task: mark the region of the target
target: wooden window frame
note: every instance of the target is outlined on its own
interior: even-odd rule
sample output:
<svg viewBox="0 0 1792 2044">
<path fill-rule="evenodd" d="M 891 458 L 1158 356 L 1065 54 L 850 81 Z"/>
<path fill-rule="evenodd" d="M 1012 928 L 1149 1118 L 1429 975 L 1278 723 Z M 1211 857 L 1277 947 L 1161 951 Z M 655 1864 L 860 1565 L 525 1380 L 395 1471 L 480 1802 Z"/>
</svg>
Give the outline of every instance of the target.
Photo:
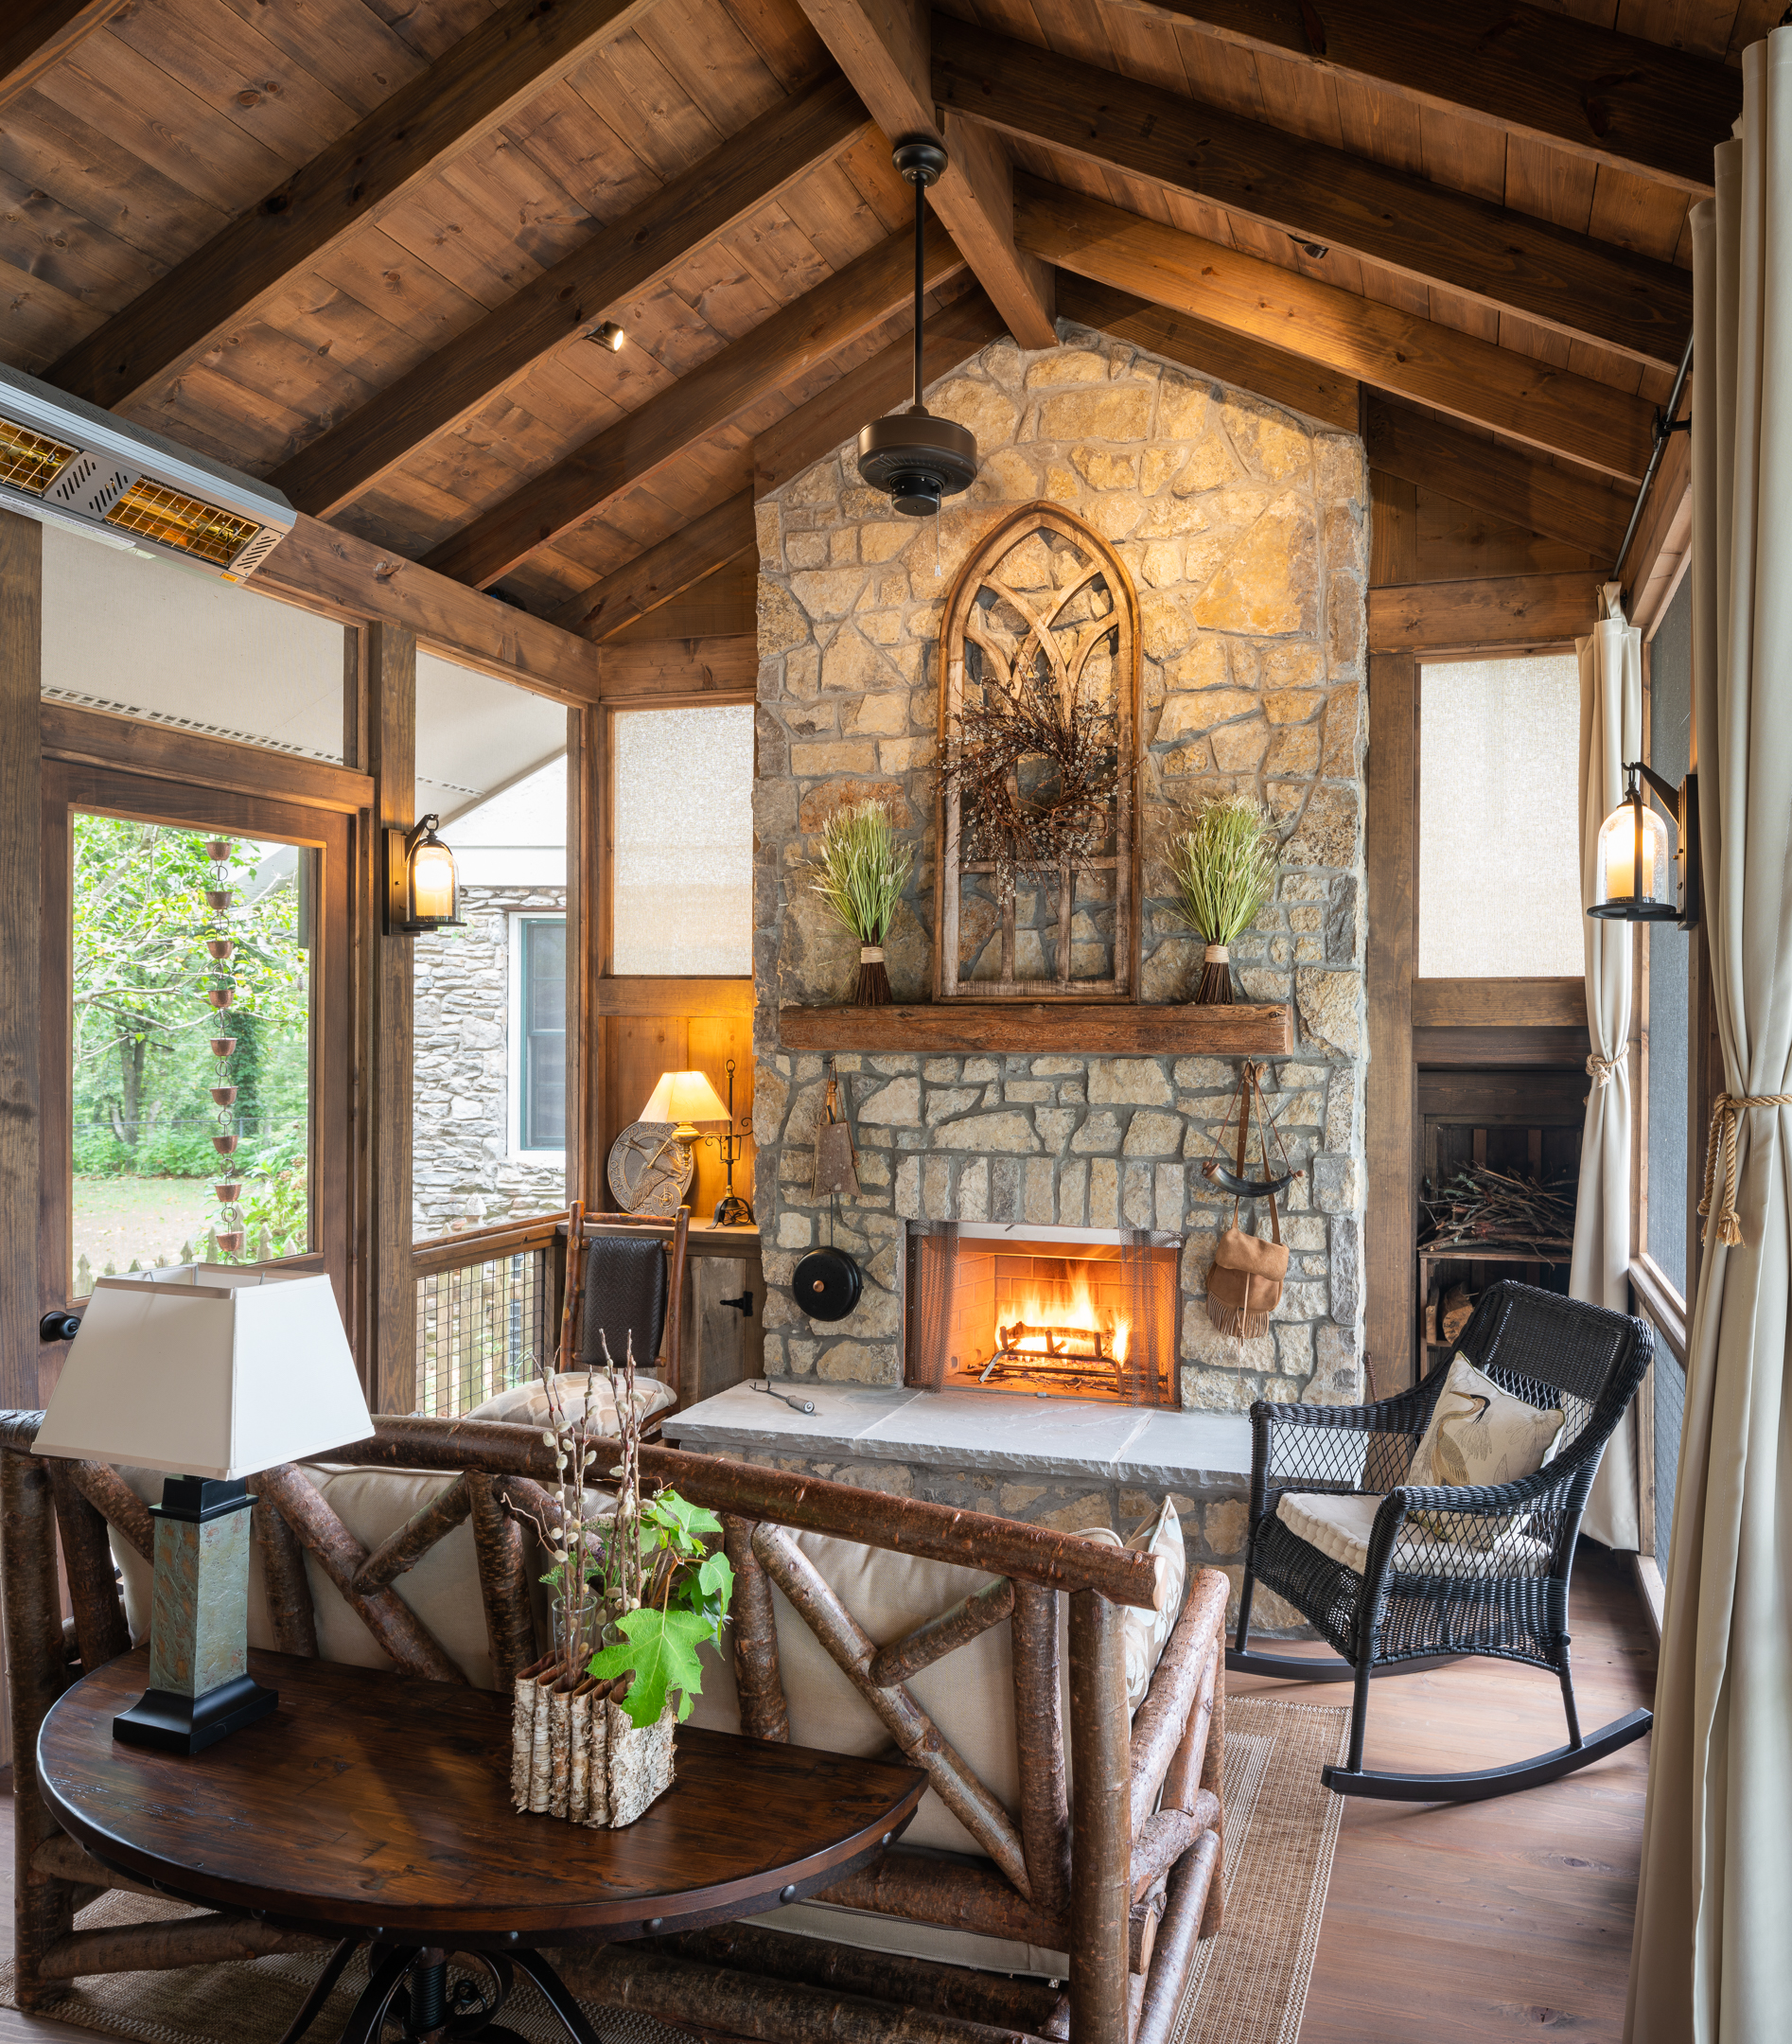
<svg viewBox="0 0 1792 2044">
<path fill-rule="evenodd" d="M 72 1254 L 72 811 L 91 811 L 220 835 L 275 838 L 320 854 L 310 1055 L 312 1249 L 279 1261 L 282 1268 L 327 1272 L 347 1322 L 353 1276 L 350 1188 L 354 1156 L 355 978 L 351 903 L 357 876 L 357 818 L 290 791 L 308 783 L 302 769 L 278 789 L 280 755 L 244 748 L 233 787 L 179 779 L 178 766 L 211 767 L 215 743 L 158 732 L 160 771 L 146 773 L 58 751 L 45 730 L 42 804 L 41 988 L 40 1093 L 44 1137 L 37 1259 L 42 1307 L 68 1304 Z M 125 720 L 93 716 L 83 733 L 90 752 L 114 736 L 101 727 Z M 265 761 L 269 785 L 260 793 L 241 784 Z M 362 777 L 329 768 L 338 796 Z M 53 705 L 64 741 L 67 716 L 89 717 Z"/>
</svg>

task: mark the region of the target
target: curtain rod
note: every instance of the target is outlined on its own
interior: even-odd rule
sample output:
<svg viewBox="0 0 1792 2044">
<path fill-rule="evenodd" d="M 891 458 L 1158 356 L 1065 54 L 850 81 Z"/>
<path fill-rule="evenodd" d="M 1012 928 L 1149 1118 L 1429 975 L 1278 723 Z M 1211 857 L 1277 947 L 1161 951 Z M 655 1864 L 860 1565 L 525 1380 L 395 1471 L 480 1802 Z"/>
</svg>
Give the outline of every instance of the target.
<svg viewBox="0 0 1792 2044">
<path fill-rule="evenodd" d="M 1691 420 L 1678 420 L 1677 416 L 1689 375 L 1694 348 L 1694 337 L 1690 333 L 1665 410 L 1656 414 L 1652 450 L 1624 537 L 1616 556 L 1610 578 L 1617 581 L 1636 535 L 1647 497 L 1657 476 L 1669 438 L 1673 432 L 1691 429 Z"/>
</svg>

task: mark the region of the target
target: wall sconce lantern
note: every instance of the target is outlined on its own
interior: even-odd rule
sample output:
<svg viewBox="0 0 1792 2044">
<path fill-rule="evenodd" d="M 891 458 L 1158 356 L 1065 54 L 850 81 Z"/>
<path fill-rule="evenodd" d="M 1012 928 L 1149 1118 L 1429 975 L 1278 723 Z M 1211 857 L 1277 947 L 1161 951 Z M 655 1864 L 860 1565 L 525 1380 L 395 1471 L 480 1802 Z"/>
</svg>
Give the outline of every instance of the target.
<svg viewBox="0 0 1792 2044">
<path fill-rule="evenodd" d="M 436 834 L 440 817 L 432 813 L 425 816 L 409 833 L 391 827 L 385 832 L 387 874 L 385 928 L 388 935 L 428 933 L 441 928 L 464 926 L 458 915 L 458 886 L 453 854 Z"/>
<path fill-rule="evenodd" d="M 1689 773 L 1678 789 L 1639 761 L 1623 766 L 1628 779 L 1625 798 L 1602 826 L 1598 841 L 1594 901 L 1587 912 L 1601 919 L 1632 922 L 1671 922 L 1687 930 L 1698 922 L 1696 774 Z M 1677 844 L 1670 854 L 1666 820 L 1647 803 L 1643 783 L 1675 813 Z M 1671 861 L 1680 863 L 1678 900 L 1675 900 Z"/>
</svg>

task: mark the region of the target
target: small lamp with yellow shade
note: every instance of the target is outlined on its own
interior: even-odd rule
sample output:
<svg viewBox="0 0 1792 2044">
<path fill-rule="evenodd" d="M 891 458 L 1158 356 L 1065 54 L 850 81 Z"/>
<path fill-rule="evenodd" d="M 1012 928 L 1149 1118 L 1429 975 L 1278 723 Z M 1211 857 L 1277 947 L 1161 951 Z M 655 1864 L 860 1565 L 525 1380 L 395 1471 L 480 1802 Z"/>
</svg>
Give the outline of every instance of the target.
<svg viewBox="0 0 1792 2044">
<path fill-rule="evenodd" d="M 1681 928 L 1692 928 L 1698 919 L 1698 887 L 1694 845 L 1696 832 L 1695 776 L 1690 774 L 1678 789 L 1640 762 L 1625 764 L 1627 784 L 1624 800 L 1602 825 L 1598 842 L 1594 898 L 1587 913 L 1603 920 L 1678 923 Z M 1667 822 L 1649 803 L 1643 783 L 1675 810 L 1678 845 L 1671 852 Z M 1682 868 L 1678 890 L 1673 863 L 1678 858 Z"/>
<path fill-rule="evenodd" d="M 752 1206 L 734 1191 L 732 1172 L 740 1146 L 732 1107 L 734 1060 L 729 1060 L 729 1101 L 725 1103 L 705 1073 L 699 1071 L 663 1072 L 640 1118 L 643 1122 L 675 1123 L 672 1137 L 688 1151 L 701 1137 L 696 1122 L 724 1123 L 728 1129 L 726 1137 L 712 1137 L 725 1160 L 728 1175 L 727 1190 L 715 1208 L 715 1225 L 753 1225 Z"/>
</svg>

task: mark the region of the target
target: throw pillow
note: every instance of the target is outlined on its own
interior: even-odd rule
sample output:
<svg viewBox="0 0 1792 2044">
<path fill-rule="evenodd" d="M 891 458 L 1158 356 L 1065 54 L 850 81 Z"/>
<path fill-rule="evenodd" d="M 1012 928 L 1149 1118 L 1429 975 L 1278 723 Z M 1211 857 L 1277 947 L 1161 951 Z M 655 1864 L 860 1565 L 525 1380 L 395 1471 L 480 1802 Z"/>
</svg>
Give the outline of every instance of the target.
<svg viewBox="0 0 1792 2044">
<path fill-rule="evenodd" d="M 1456 1354 L 1404 1480 L 1409 1487 L 1489 1487 L 1512 1482 L 1539 1470 L 1552 1452 L 1566 1419 L 1560 1408 L 1537 1408 L 1507 1392 L 1460 1354 Z M 1489 1520 L 1477 1523 L 1433 1513 L 1416 1513 L 1414 1518 L 1440 1536 L 1478 1546 L 1490 1546 L 1512 1523 Z"/>
<path fill-rule="evenodd" d="M 1180 1520 L 1168 1497 L 1158 1511 L 1140 1524 L 1124 1542 L 1107 1526 L 1080 1529 L 1075 1537 L 1153 1555 L 1158 1560 L 1157 1599 L 1154 1610 L 1123 1608 L 1122 1628 L 1129 1710 L 1135 1712 L 1148 1693 L 1153 1672 L 1181 1611 L 1186 1569 L 1186 1548 Z"/>
<path fill-rule="evenodd" d="M 548 1406 L 546 1391 L 539 1382 L 533 1380 L 498 1394 L 473 1409 L 466 1416 L 470 1419 L 494 1420 L 541 1427 L 547 1422 Z M 594 1372 L 590 1381 L 589 1422 L 604 1436 L 617 1435 L 616 1403 L 606 1378 Z M 647 1418 L 676 1402 L 673 1393 L 656 1376 L 643 1372 L 636 1377 L 635 1404 Z M 585 1412 L 588 1382 L 587 1373 L 560 1373 L 556 1381 L 567 1416 L 575 1419 Z"/>
</svg>

